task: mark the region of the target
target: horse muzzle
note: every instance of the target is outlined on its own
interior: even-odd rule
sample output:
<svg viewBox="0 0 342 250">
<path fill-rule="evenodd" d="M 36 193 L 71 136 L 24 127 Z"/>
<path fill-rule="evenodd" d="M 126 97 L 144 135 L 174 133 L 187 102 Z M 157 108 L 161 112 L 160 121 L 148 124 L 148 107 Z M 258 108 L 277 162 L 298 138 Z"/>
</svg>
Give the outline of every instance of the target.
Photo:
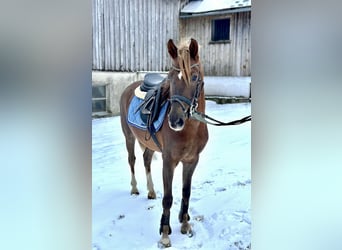
<svg viewBox="0 0 342 250">
<path fill-rule="evenodd" d="M 173 130 L 178 132 L 179 131 L 183 130 L 183 129 L 185 125 L 185 120 L 186 118 L 184 112 L 183 113 L 182 109 L 177 109 L 175 111 L 172 107 L 171 110 L 169 114 L 168 115 L 168 121 L 169 127 Z"/>
<path fill-rule="evenodd" d="M 185 122 L 184 121 L 182 118 L 180 118 L 175 121 L 171 121 L 170 119 L 168 120 L 169 126 L 172 130 L 177 131 L 177 132 L 183 130 Z"/>
<path fill-rule="evenodd" d="M 168 116 L 168 120 L 169 126 L 172 130 L 176 131 L 180 131 L 183 130 L 185 124 L 185 120 L 189 117 L 189 110 L 191 107 L 192 101 L 189 99 L 183 96 L 177 95 L 175 95 L 170 98 L 171 108 L 171 109 Z"/>
</svg>

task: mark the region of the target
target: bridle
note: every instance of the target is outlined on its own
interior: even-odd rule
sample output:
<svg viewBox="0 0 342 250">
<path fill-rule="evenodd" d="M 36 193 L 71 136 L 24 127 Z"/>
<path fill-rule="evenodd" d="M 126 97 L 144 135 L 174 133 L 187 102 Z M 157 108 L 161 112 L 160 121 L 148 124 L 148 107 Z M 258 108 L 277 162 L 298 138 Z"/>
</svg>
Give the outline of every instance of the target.
<svg viewBox="0 0 342 250">
<path fill-rule="evenodd" d="M 200 95 L 201 91 L 203 87 L 203 79 L 201 78 L 201 74 L 198 74 L 198 76 L 196 82 L 196 88 L 193 97 L 190 99 L 184 96 L 180 95 L 172 95 L 169 100 L 170 104 L 177 103 L 180 105 L 183 111 L 187 118 L 191 118 L 194 113 L 197 112 L 198 103 L 198 99 Z M 171 68 L 176 71 L 181 72 L 181 69 L 176 67 L 177 66 L 172 65 Z M 195 67 L 199 67 L 199 63 L 195 63 L 190 66 L 190 70 L 191 69 Z M 188 108 L 187 110 L 186 106 L 187 104 Z"/>
<path fill-rule="evenodd" d="M 243 118 L 229 122 L 223 122 L 215 119 L 197 110 L 198 104 L 198 99 L 204 84 L 203 79 L 201 79 L 201 75 L 200 73 L 196 82 L 196 87 L 195 92 L 191 100 L 190 99 L 181 95 L 172 95 L 168 101 L 172 104 L 176 102 L 180 105 L 183 111 L 187 118 L 190 118 L 194 120 L 200 121 L 200 122 L 217 126 L 239 125 L 248 121 L 251 121 L 251 115 L 243 117 Z M 176 71 L 181 72 L 181 70 L 173 65 L 172 64 L 171 68 Z M 190 66 L 190 69 L 194 67 L 199 67 L 199 63 L 197 63 Z M 188 106 L 187 110 L 184 104 Z"/>
</svg>

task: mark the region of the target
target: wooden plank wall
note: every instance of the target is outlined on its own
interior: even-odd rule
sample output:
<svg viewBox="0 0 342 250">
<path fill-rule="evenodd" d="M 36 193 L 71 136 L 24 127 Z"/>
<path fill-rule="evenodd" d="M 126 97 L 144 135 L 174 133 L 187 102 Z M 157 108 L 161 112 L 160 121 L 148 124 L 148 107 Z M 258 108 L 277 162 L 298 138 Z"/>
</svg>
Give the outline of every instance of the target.
<svg viewBox="0 0 342 250">
<path fill-rule="evenodd" d="M 216 16 L 205 16 L 180 19 L 180 36 L 183 38 L 188 38 L 192 37 L 198 40 L 200 46 L 200 55 L 203 66 L 204 64 L 205 75 L 226 76 L 251 76 L 251 30 L 250 28 L 251 12 L 249 11 Z M 222 43 L 212 44 L 210 43 L 211 37 L 211 19 L 223 18 L 226 17 L 230 17 L 231 19 L 230 33 L 231 43 Z"/>
<path fill-rule="evenodd" d="M 167 41 L 171 38 L 177 41 L 179 37 L 179 11 L 186 1 L 172 0 L 92 0 L 93 10 L 93 25 L 92 29 L 93 35 L 93 70 L 118 71 L 164 71 L 169 69 L 170 61 L 166 47 Z"/>
</svg>

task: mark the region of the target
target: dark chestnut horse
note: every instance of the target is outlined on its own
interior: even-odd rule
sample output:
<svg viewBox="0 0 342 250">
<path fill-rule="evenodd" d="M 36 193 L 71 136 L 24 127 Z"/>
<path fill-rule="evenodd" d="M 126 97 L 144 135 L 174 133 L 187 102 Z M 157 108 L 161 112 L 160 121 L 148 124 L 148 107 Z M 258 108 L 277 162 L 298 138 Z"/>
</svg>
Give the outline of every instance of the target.
<svg viewBox="0 0 342 250">
<path fill-rule="evenodd" d="M 155 151 L 161 152 L 163 161 L 163 183 L 164 193 L 162 202 L 163 210 L 160 226 L 160 233 L 162 236 L 160 242 L 165 247 L 171 246 L 170 240 L 168 235 L 171 234 L 171 228 L 169 223 L 170 217 L 170 210 L 173 201 L 172 190 L 172 184 L 175 168 L 181 161 L 183 165 L 183 175 L 182 199 L 179 218 L 182 233 L 192 235 L 192 230 L 189 223 L 190 217 L 188 214 L 189 202 L 191 190 L 191 179 L 199 159 L 199 155 L 207 143 L 208 137 L 208 132 L 206 124 L 190 118 L 193 111 L 197 110 L 204 113 L 205 111 L 205 98 L 203 86 L 203 70 L 199 58 L 197 41 L 192 38 L 190 44 L 177 48 L 171 38 L 168 42 L 167 47 L 172 60 L 172 66 L 163 87 L 163 94 L 167 96 L 170 103 L 167 115 L 163 122 L 161 130 L 155 134 L 161 147 L 159 148 L 153 140 L 146 138 L 146 131 L 131 126 L 127 123 L 128 109 L 130 102 L 134 95 L 134 91 L 142 82 L 135 82 L 126 88 L 121 97 L 120 103 L 121 115 L 121 126 L 126 139 L 126 145 L 128 152 L 128 160 L 131 171 L 131 183 L 132 187 L 131 194 L 139 194 L 134 173 L 135 155 L 134 148 L 136 138 L 144 150 L 143 156 L 147 180 L 148 194 L 148 199 L 155 199 L 156 197 L 150 172 L 150 168 L 152 157 Z"/>
</svg>

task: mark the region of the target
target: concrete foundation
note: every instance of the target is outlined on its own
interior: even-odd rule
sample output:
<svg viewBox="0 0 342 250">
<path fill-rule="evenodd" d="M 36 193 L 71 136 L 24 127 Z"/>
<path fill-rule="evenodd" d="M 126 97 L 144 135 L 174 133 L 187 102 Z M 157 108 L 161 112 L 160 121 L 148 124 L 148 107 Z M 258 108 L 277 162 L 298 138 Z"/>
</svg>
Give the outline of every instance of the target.
<svg viewBox="0 0 342 250">
<path fill-rule="evenodd" d="M 126 87 L 130 84 L 136 81 L 143 80 L 143 79 L 147 72 L 110 72 L 92 71 L 92 86 L 106 86 L 107 110 L 108 115 L 120 115 L 120 110 L 119 103 L 120 97 Z M 166 76 L 168 72 L 157 72 Z M 102 114 L 97 114 L 100 115 Z"/>
<path fill-rule="evenodd" d="M 147 72 L 110 72 L 92 71 L 92 86 L 106 86 L 107 114 L 96 114 L 100 116 L 105 115 L 119 115 L 120 113 L 119 103 L 120 97 L 125 88 L 130 84 L 136 81 L 143 79 Z M 250 98 L 250 89 L 251 77 L 239 77 L 205 76 L 205 90 L 206 96 L 218 96 L 229 97 Z M 167 72 L 156 72 L 163 75 L 167 76 Z"/>
</svg>

